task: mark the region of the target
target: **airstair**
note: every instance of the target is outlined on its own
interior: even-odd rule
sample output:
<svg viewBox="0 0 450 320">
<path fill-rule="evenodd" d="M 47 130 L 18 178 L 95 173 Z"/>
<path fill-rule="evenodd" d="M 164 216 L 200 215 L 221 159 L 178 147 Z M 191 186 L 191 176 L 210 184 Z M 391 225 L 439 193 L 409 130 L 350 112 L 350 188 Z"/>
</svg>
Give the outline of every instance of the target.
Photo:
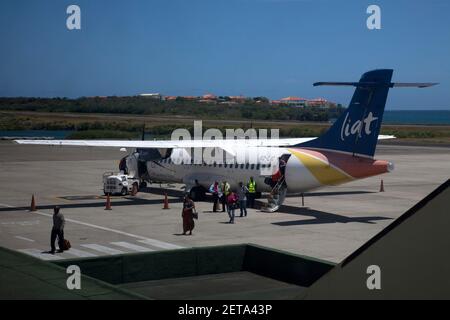
<svg viewBox="0 0 450 320">
<path fill-rule="evenodd" d="M 287 186 L 285 182 L 284 175 L 277 183 L 273 188 L 268 198 L 268 202 L 265 207 L 262 208 L 261 211 L 266 212 L 274 212 L 278 210 L 283 203 L 285 199 L 287 191 Z"/>
</svg>

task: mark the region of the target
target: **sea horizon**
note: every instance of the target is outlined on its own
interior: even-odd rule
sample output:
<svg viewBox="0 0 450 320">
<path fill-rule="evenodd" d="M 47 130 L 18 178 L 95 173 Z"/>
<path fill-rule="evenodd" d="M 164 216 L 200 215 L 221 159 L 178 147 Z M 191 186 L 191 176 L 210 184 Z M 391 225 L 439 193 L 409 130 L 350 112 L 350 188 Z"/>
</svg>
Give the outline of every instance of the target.
<svg viewBox="0 0 450 320">
<path fill-rule="evenodd" d="M 422 125 L 450 125 L 450 110 L 433 110 L 429 109 L 425 110 L 409 109 L 404 109 L 400 110 L 396 109 L 392 110 L 386 109 L 383 118 L 383 124 L 387 124 Z"/>
</svg>

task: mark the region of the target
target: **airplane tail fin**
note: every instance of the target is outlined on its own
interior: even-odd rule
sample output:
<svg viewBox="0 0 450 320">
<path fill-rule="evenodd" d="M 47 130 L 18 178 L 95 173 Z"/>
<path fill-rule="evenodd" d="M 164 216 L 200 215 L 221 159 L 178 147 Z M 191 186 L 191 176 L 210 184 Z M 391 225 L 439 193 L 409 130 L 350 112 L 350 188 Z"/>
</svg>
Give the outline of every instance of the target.
<svg viewBox="0 0 450 320">
<path fill-rule="evenodd" d="M 354 86 L 356 88 L 349 106 L 345 111 L 330 128 L 330 129 L 321 136 L 316 139 L 297 145 L 299 147 L 303 147 L 332 150 L 340 151 L 368 157 L 373 157 L 375 151 L 389 89 L 395 87 L 417 87 L 421 88 L 430 86 L 436 83 L 391 83 L 393 69 L 380 69 L 367 72 L 363 74 L 359 82 L 319 82 L 314 84 L 314 86 L 332 85 L 333 86 Z"/>
</svg>

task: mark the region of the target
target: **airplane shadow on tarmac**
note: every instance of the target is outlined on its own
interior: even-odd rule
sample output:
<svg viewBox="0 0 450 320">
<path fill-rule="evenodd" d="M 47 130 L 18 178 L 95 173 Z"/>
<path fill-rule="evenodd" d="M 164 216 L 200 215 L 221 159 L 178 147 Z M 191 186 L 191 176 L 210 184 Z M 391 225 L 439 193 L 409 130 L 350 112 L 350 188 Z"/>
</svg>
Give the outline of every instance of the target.
<svg viewBox="0 0 450 320">
<path fill-rule="evenodd" d="M 378 216 L 356 217 L 349 217 L 345 216 L 317 210 L 311 209 L 307 207 L 298 207 L 283 205 L 277 212 L 306 216 L 313 217 L 313 219 L 298 220 L 292 221 L 275 222 L 271 224 L 282 226 L 307 225 L 321 224 L 340 223 L 358 223 L 375 224 L 375 221 L 386 220 L 390 220 L 393 218 Z"/>
<path fill-rule="evenodd" d="M 128 206 L 133 205 L 139 205 L 164 204 L 164 199 L 146 199 L 130 197 L 111 197 L 112 203 L 112 207 Z M 56 205 L 63 209 L 66 208 L 86 208 L 105 207 L 105 201 L 101 202 L 90 202 L 67 204 L 61 204 L 57 203 L 50 205 L 38 205 L 36 210 L 51 210 Z M 166 192 L 169 197 L 175 197 L 170 199 L 170 203 L 182 203 L 183 192 L 178 190 L 148 187 L 147 187 L 140 191 L 144 193 L 150 193 L 164 196 Z M 6 207 L 0 208 L 0 212 L 11 211 L 28 211 L 31 207 Z M 69 197 L 62 197 L 67 200 L 73 199 L 76 200 L 96 199 L 96 196 L 78 196 L 74 197 L 68 196 Z M 106 198 L 103 195 L 102 198 Z"/>
<path fill-rule="evenodd" d="M 112 207 L 117 207 L 135 205 L 144 205 L 159 204 L 163 205 L 163 199 L 152 199 L 130 198 L 120 198 L 123 200 L 116 200 L 112 197 Z M 105 207 L 105 202 L 104 201 L 100 202 L 79 203 L 69 204 L 61 204 L 57 203 L 50 205 L 43 205 L 37 206 L 37 210 L 51 210 L 56 205 L 63 209 L 66 208 L 84 208 Z M 5 208 L 0 208 L 0 212 L 13 211 L 26 211 L 30 209 L 30 207 L 3 207 Z M 181 203 L 183 199 L 170 199 L 170 203 Z"/>
<path fill-rule="evenodd" d="M 305 198 L 309 197 L 324 196 L 331 196 L 348 195 L 352 195 L 365 194 L 378 193 L 374 191 L 334 191 L 332 192 L 320 192 L 304 193 Z M 288 194 L 286 197 L 288 198 L 301 197 L 301 194 Z"/>
<path fill-rule="evenodd" d="M 181 198 L 184 196 L 185 192 L 182 190 L 166 189 L 162 187 L 161 188 L 155 187 L 146 187 L 140 189 L 140 192 L 147 193 L 155 194 L 160 195 L 164 195 L 166 192 L 168 196 L 173 197 L 177 197 Z"/>
</svg>

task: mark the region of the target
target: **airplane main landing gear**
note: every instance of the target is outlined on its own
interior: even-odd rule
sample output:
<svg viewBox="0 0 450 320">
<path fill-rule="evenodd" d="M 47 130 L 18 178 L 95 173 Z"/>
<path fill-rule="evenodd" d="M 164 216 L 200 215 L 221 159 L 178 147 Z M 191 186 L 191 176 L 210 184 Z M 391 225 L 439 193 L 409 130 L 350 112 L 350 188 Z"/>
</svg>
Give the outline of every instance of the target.
<svg viewBox="0 0 450 320">
<path fill-rule="evenodd" d="M 145 181 L 143 181 L 139 184 L 139 188 L 146 188 L 147 186 L 147 182 Z"/>
<path fill-rule="evenodd" d="M 200 187 L 196 186 L 198 187 L 193 187 L 189 192 L 189 194 L 190 198 L 194 201 L 201 201 L 205 200 L 206 196 L 206 192 L 204 188 L 202 187 Z"/>
</svg>

